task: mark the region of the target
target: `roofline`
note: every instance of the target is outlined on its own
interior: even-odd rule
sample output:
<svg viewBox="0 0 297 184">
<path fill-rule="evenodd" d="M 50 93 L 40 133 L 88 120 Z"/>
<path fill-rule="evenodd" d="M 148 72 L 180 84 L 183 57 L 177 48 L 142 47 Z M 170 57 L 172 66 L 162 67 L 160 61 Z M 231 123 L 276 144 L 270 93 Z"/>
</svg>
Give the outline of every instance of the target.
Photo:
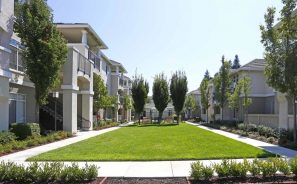
<svg viewBox="0 0 297 184">
<path fill-rule="evenodd" d="M 93 36 L 97 39 L 98 39 L 102 46 L 98 47 L 101 49 L 108 49 L 107 45 L 103 42 L 103 41 L 94 30 L 88 23 L 56 23 L 54 24 L 58 27 L 56 28 L 84 28 L 88 29 Z"/>
<path fill-rule="evenodd" d="M 237 69 L 231 69 L 231 73 L 236 73 L 240 71 L 262 71 L 265 69 L 261 70 L 263 69 L 248 68 L 243 68 L 245 67 L 249 64 L 255 61 L 256 60 L 262 60 L 266 61 L 263 59 L 255 58 L 257 59 L 253 59 L 253 60 L 249 62 Z"/>
<path fill-rule="evenodd" d="M 124 66 L 120 63 L 116 61 L 112 60 L 109 61 L 111 61 L 111 65 L 115 66 L 119 66 L 125 71 L 122 73 L 128 73 Z"/>
</svg>

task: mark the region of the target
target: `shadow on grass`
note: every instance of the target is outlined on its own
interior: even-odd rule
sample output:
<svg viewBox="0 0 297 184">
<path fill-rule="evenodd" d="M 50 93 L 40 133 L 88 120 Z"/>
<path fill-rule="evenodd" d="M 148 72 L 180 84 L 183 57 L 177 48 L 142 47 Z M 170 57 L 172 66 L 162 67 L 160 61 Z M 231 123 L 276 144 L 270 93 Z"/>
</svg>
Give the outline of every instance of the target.
<svg viewBox="0 0 297 184">
<path fill-rule="evenodd" d="M 135 123 L 135 124 L 127 126 L 125 127 L 165 127 L 174 126 L 178 126 L 178 124 L 174 123 L 162 123 L 160 124 L 156 123 L 150 124 L 152 123 L 146 124 L 140 124 L 140 125 L 137 123 Z"/>
</svg>

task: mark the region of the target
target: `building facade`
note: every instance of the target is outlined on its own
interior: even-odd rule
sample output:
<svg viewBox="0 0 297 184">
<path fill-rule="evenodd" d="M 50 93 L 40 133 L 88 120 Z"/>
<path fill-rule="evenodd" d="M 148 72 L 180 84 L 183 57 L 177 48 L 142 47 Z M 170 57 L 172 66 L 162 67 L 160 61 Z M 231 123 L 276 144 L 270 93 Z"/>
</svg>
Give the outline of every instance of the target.
<svg viewBox="0 0 297 184">
<path fill-rule="evenodd" d="M 103 54 L 102 50 L 107 49 L 107 47 L 91 26 L 85 23 L 66 24 L 60 23 L 55 25 L 67 41 L 68 52 L 67 59 L 61 72 L 61 87 L 48 96 L 49 103 L 41 107 L 36 107 L 34 84 L 26 77 L 24 61 L 22 58 L 22 45 L 20 39 L 13 33 L 14 1 L 0 1 L 0 62 L 0 130 L 8 130 L 10 123 L 17 123 L 36 122 L 35 114 L 36 108 L 39 113 L 39 121 L 43 129 L 62 129 L 66 131 L 75 132 L 78 130 L 91 130 L 93 127 L 93 74 L 100 75 L 106 85 L 110 95 L 114 95 L 118 97 L 118 92 L 121 87 L 127 91 L 126 94 L 130 95 L 129 85 L 123 86 L 121 81 L 124 77 L 123 73 L 127 73 L 122 64 L 118 63 L 116 65 Z M 126 118 L 129 122 L 131 113 L 126 113 Z M 115 120 L 119 121 L 118 114 L 115 114 Z M 120 109 L 120 102 L 117 108 Z M 125 81 L 130 78 L 126 77 Z"/>
</svg>

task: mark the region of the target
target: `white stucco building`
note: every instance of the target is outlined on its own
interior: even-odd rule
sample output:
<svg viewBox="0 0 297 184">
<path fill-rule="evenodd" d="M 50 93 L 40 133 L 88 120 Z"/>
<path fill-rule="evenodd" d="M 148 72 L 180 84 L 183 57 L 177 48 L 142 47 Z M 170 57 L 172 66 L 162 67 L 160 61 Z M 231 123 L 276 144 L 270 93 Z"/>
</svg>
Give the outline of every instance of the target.
<svg viewBox="0 0 297 184">
<path fill-rule="evenodd" d="M 123 119 L 118 116 L 119 109 L 125 116 L 125 120 L 130 121 L 131 111 L 123 112 L 121 105 L 119 90 L 121 89 L 128 95 L 130 95 L 130 79 L 123 74 L 127 72 L 121 63 L 113 61 L 103 54 L 102 50 L 109 49 L 88 23 L 76 23 L 65 24 L 61 23 L 56 24 L 57 28 L 62 34 L 67 41 L 68 52 L 67 59 L 63 67 L 61 74 L 62 83 L 61 87 L 54 92 L 59 94 L 58 98 L 53 98 L 51 93 L 49 96 L 47 105 L 40 107 L 40 121 L 43 128 L 48 129 L 53 127 L 54 114 L 56 105 L 56 125 L 58 129 L 75 132 L 79 129 L 84 130 L 91 130 L 93 126 L 93 78 L 94 74 L 101 76 L 105 83 L 109 94 L 119 97 L 119 101 L 114 118 L 117 122 Z M 20 40 L 13 31 L 14 1 L 0 1 L 1 5 L 0 18 L 0 113 L 0 130 L 8 130 L 10 123 L 18 123 L 35 122 L 35 108 L 34 85 L 25 74 L 24 61 L 21 54 L 22 50 L 22 46 Z"/>
</svg>

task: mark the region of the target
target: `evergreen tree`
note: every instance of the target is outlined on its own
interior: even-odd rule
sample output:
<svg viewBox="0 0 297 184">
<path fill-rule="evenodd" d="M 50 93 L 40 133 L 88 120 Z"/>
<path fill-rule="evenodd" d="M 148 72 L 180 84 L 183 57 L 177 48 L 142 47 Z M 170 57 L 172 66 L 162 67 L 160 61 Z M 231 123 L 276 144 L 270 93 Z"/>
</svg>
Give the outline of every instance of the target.
<svg viewBox="0 0 297 184">
<path fill-rule="evenodd" d="M 35 118 L 37 122 L 39 118 L 39 105 L 43 105 L 47 103 L 48 94 L 60 84 L 60 76 L 61 69 L 67 57 L 67 48 L 66 41 L 58 31 L 53 23 L 53 16 L 45 0 L 39 0 L 21 1 L 22 0 L 15 2 L 15 12 L 16 18 L 14 27 L 24 46 L 23 55 L 25 62 L 26 73 L 30 80 L 34 83 L 35 87 L 36 109 Z"/>
<path fill-rule="evenodd" d="M 235 59 L 234 60 L 231 68 L 233 69 L 237 69 L 240 68 L 240 61 L 238 55 L 235 55 Z"/>
<path fill-rule="evenodd" d="M 180 71 L 176 71 L 172 76 L 171 78 L 170 89 L 171 97 L 175 111 L 177 115 L 177 122 L 179 125 L 180 114 L 183 109 L 186 96 L 188 90 L 187 83 L 188 85 L 187 78 L 185 72 Z"/>
<path fill-rule="evenodd" d="M 132 87 L 131 91 L 132 91 L 133 104 L 135 112 L 138 116 L 139 120 L 139 125 L 140 123 L 140 119 L 141 115 L 143 112 L 145 103 L 146 103 L 148 96 L 149 88 L 149 84 L 144 80 L 142 76 L 135 75 L 135 76 L 132 82 Z"/>
<path fill-rule="evenodd" d="M 169 101 L 169 89 L 166 77 L 164 74 L 165 73 L 162 73 L 155 76 L 153 86 L 153 99 L 155 106 L 159 113 L 159 117 L 158 119 L 159 123 L 161 122 L 162 118 L 163 112 L 167 106 Z"/>
<path fill-rule="evenodd" d="M 210 75 L 208 70 L 207 69 L 204 75 L 204 79 L 210 80 Z"/>
<path fill-rule="evenodd" d="M 275 12 L 275 8 L 268 8 L 267 12 L 264 16 L 265 20 L 265 25 L 260 26 L 262 40 L 261 38 L 262 43 L 265 48 L 264 57 L 267 64 L 265 68 L 265 74 L 267 78 L 267 83 L 272 87 L 279 91 L 288 95 L 293 98 L 294 120 L 294 142 L 297 142 L 297 137 L 296 133 L 297 129 L 296 116 L 296 105 L 295 103 L 297 99 L 297 56 L 297 31 L 296 27 L 297 23 L 297 15 L 293 13 L 296 8 L 297 0 L 281 0 L 284 5 L 280 13 L 280 24 L 274 27 Z"/>
</svg>

